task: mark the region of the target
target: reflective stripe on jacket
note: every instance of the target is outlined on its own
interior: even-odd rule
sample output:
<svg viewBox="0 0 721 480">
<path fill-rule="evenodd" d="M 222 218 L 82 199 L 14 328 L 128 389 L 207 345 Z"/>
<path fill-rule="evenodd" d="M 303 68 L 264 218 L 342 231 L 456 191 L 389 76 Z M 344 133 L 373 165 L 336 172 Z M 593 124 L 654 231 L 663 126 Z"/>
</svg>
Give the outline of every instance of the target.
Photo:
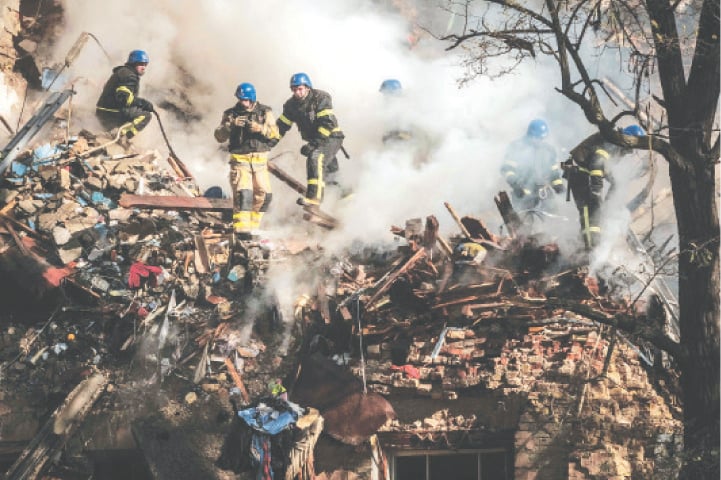
<svg viewBox="0 0 721 480">
<path fill-rule="evenodd" d="M 304 99 L 298 100 L 294 97 L 285 102 L 282 113 L 277 122 L 281 138 L 291 128 L 293 124 L 297 124 L 300 133 L 303 140 L 317 147 L 331 137 L 336 138 L 344 138 L 333 109 L 331 96 L 326 91 L 311 89 Z"/>
<path fill-rule="evenodd" d="M 97 102 L 96 106 L 98 110 L 117 112 L 124 108 L 130 107 L 138 96 L 140 83 L 140 78 L 135 69 L 127 65 L 114 67 L 112 74 L 105 84 L 102 92 Z"/>
</svg>

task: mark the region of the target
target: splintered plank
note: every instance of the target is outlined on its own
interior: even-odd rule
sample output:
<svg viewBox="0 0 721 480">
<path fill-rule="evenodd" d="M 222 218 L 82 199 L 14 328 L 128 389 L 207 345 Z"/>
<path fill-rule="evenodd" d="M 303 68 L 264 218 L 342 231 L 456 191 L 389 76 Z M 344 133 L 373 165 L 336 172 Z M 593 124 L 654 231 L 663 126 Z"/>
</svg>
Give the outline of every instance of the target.
<svg viewBox="0 0 721 480">
<path fill-rule="evenodd" d="M 494 200 L 507 228 L 509 233 L 512 238 L 515 238 L 522 223 L 518 215 L 513 208 L 507 193 L 504 191 L 500 191 Z"/>
<path fill-rule="evenodd" d="M 249 394 L 245 386 L 239 373 L 230 358 L 225 358 L 224 362 L 229 374 L 240 391 L 244 402 L 246 405 L 250 403 L 250 399 Z"/>
<path fill-rule="evenodd" d="M 483 239 L 497 244 L 499 240 L 497 236 L 492 233 L 481 219 L 468 216 L 463 216 L 460 221 L 465 227 L 474 239 Z"/>
<path fill-rule="evenodd" d="M 303 219 L 327 229 L 334 229 L 338 224 L 337 220 L 333 217 L 317 208 L 312 208 L 305 204 L 304 209 Z M 299 194 L 305 196 L 307 191 L 306 186 L 281 168 L 276 165 L 272 160 L 268 160 L 267 164 L 269 172 Z"/>
<path fill-rule="evenodd" d="M 374 304 L 398 277 L 413 268 L 414 265 L 421 259 L 426 257 L 426 251 L 424 248 L 420 248 L 399 268 L 393 273 L 385 279 L 384 283 L 381 285 L 367 302 L 367 308 L 370 309 Z"/>
<path fill-rule="evenodd" d="M 444 202 L 444 206 L 445 206 L 460 229 L 463 235 L 467 238 L 472 238 L 471 234 L 463 223 L 453 207 L 451 206 L 449 202 Z"/>
<path fill-rule="evenodd" d="M 200 262 L 196 262 L 196 267 L 200 273 L 206 273 L 210 271 L 210 265 L 207 248 L 203 235 L 194 235 L 194 240 L 196 248 L 196 252 L 199 258 Z M 201 268 L 197 268 L 200 266 Z"/>
<path fill-rule="evenodd" d="M 268 160 L 268 171 L 299 194 L 305 196 L 307 191 L 306 186 L 281 168 L 276 165 L 272 160 Z M 303 206 L 305 212 L 303 218 L 326 228 L 333 228 L 338 224 L 335 218 L 317 208 L 314 208 L 308 205 Z"/>
<path fill-rule="evenodd" d="M 294 178 L 288 173 L 281 168 L 276 165 L 272 160 L 268 160 L 267 165 L 269 172 L 273 174 L 277 178 L 282 181 L 292 189 L 298 193 L 305 196 L 306 192 L 306 186 Z"/>
<path fill-rule="evenodd" d="M 232 199 L 221 199 L 202 197 L 178 196 L 162 196 L 123 194 L 118 202 L 120 206 L 126 208 L 144 208 L 164 210 L 214 211 L 232 211 Z"/>
<path fill-rule="evenodd" d="M 329 230 L 335 228 L 338 224 L 337 220 L 333 217 L 328 214 L 317 209 L 314 210 L 306 207 L 304 207 L 303 219 L 310 222 L 318 225 Z"/>
</svg>

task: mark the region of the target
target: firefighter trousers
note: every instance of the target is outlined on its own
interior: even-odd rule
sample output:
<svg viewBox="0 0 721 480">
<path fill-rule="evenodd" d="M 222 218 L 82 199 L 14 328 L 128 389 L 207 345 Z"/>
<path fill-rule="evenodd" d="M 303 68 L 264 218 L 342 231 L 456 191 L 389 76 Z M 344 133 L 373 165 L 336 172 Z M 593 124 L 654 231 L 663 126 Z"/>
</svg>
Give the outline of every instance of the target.
<svg viewBox="0 0 721 480">
<path fill-rule="evenodd" d="M 322 202 L 325 191 L 327 185 L 336 184 L 334 177 L 339 168 L 336 156 L 342 145 L 343 138 L 330 137 L 324 144 L 314 149 L 307 157 L 306 163 L 307 171 L 307 181 L 306 202 L 313 205 L 318 205 Z"/>
<path fill-rule="evenodd" d="M 249 233 L 253 230 L 259 229 L 262 217 L 267 210 L 272 198 L 271 188 L 267 163 L 267 153 L 231 154 L 229 179 L 233 194 L 233 229 L 235 233 Z"/>
<path fill-rule="evenodd" d="M 96 108 L 96 115 L 104 129 L 108 131 L 125 124 L 130 123 L 121 134 L 131 138 L 136 135 L 148 125 L 152 118 L 152 112 L 147 111 L 137 107 L 129 107 L 117 111 L 108 109 Z"/>
<path fill-rule="evenodd" d="M 569 188 L 573 195 L 574 201 L 578 210 L 582 237 L 586 249 L 590 250 L 599 244 L 601 232 L 600 218 L 601 214 L 602 194 L 598 189 L 592 186 L 588 174 L 581 172 L 576 172 L 569 181 Z"/>
</svg>

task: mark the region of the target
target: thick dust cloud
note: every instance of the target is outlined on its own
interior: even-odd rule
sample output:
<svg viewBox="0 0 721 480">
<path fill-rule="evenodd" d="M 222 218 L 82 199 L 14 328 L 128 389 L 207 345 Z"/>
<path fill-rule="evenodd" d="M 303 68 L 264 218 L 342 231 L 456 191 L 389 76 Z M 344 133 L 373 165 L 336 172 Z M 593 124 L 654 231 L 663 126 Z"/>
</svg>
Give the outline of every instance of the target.
<svg viewBox="0 0 721 480">
<path fill-rule="evenodd" d="M 575 144 L 593 131 L 578 108 L 552 89 L 560 83 L 556 66 L 542 57 L 535 63 L 523 63 L 511 74 L 495 80 L 481 77 L 459 88 L 463 51 L 444 52 L 445 46 L 417 26 L 442 34 L 456 25 L 459 19 L 427 2 L 418 2 L 418 8 L 395 8 L 393 4 L 414 2 L 303 0 L 292 2 L 273 0 L 251 4 L 227 1 L 196 2 L 185 0 L 111 3 L 77 0 L 64 2 L 66 23 L 55 53 L 60 59 L 82 30 L 95 34 L 118 66 L 132 49 L 146 49 L 151 59 L 140 93 L 159 106 L 168 101 L 186 110 L 184 119 L 161 107 L 161 117 L 175 151 L 195 174 L 202 188 L 219 184 L 228 195 L 226 154 L 211 136 L 223 110 L 236 102 L 233 94 L 240 81 L 255 84 L 260 102 L 269 104 L 279 116 L 284 101 L 289 98 L 288 79 L 294 72 L 307 72 L 316 87 L 332 94 L 334 109 L 346 136 L 345 145 L 351 159 L 339 155 L 341 183 L 354 193 L 341 201 L 331 190 L 323 206 L 341 219 L 343 226 L 325 239 L 327 245 L 345 245 L 350 240 L 375 241 L 389 237 L 388 226 L 402 223 L 408 218 L 436 214 L 444 234 L 456 233 L 456 227 L 442 204 L 449 201 L 461 215 L 479 215 L 495 230 L 502 224 L 492 199 L 498 191 L 507 188 L 499 172 L 505 150 L 511 141 L 522 136 L 532 118 L 545 118 L 560 162 Z M 111 67 L 100 50 L 89 42 L 73 67 L 74 74 L 85 81 L 74 102 L 91 124 L 94 104 Z M 263 227 L 283 236 L 298 215 L 295 193 L 273 178 L 274 201 Z M 271 153 L 278 165 L 304 182 L 305 162 L 298 152 L 302 140 L 294 127 Z M 412 128 L 423 140 L 422 151 L 386 146 L 380 140 L 392 122 Z M 568 219 L 552 228 L 561 237 L 577 241 L 578 225 L 572 202 L 560 201 L 560 212 Z M 378 90 L 383 79 L 396 78 L 403 84 L 403 95 L 392 107 Z M 158 127 L 152 124 L 136 141 L 142 146 L 165 150 Z M 411 46 L 409 32 L 418 35 Z"/>
</svg>

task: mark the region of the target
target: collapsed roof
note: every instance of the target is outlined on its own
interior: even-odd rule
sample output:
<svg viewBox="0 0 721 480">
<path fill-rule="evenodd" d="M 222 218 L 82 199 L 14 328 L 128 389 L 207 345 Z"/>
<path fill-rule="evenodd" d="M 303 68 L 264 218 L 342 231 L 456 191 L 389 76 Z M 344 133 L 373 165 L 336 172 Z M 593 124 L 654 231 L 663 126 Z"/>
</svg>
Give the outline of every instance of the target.
<svg viewBox="0 0 721 480">
<path fill-rule="evenodd" d="M 231 397 L 249 407 L 268 392 L 268 383 L 280 377 L 296 403 L 318 409 L 329 437 L 354 447 L 377 441 L 386 456 L 400 449 L 445 449 L 501 447 L 516 452 L 510 468 L 529 474 L 543 469 L 538 452 L 554 452 L 560 459 L 553 468 L 591 478 L 672 473 L 680 435 L 673 363 L 642 340 L 644 327 L 660 327 L 676 335 L 674 295 L 658 278 L 644 279 L 655 295 L 647 298 L 632 296 L 563 257 L 551 238 L 529 234 L 503 193 L 496 198 L 508 235 L 491 231 L 482 219 L 460 215 L 446 204 L 459 234 L 443 239 L 437 218 L 411 219 L 402 227 L 388 226 L 400 247 L 394 250 L 349 252 L 342 258 L 303 238 L 275 238 L 243 243 L 238 254 L 231 251 L 226 219 L 228 200 L 201 197 L 191 174 L 176 156 L 124 149 L 112 137 L 84 130 L 58 141 L 54 135 L 65 130 L 68 111 L 61 108 L 70 94 L 53 95 L 3 150 L 0 225 L 0 267 L 6 300 L 33 312 L 8 319 L 3 337 L 1 414 L 14 419 L 4 424 L 3 438 L 16 438 L 8 478 L 20 478 L 30 472 L 93 470 L 69 454 L 59 463 L 49 461 L 64 449 L 77 454 L 77 437 L 92 438 L 96 448 L 119 441 L 99 433 L 104 419 L 132 424 L 133 444 L 141 447 L 156 479 L 202 474 L 222 475 L 214 463 L 230 425 L 226 418 Z M 299 264 L 306 268 L 300 295 L 289 302 L 267 279 L 276 271 Z M 162 460 L 167 437 L 191 452 L 195 441 L 206 446 L 196 458 Z M 42 427 L 19 412 L 28 398 L 34 398 L 36 411 L 52 413 L 52 422 Z M 566 421 L 574 426 L 566 438 L 571 446 L 557 451 L 542 443 L 561 434 Z M 334 221 L 305 216 L 323 230 L 335 227 Z M 629 339 L 617 330 L 632 325 L 640 335 Z M 646 256 L 642 241 L 628 235 L 638 255 Z M 48 426 L 64 425 L 70 416 L 74 427 L 48 433 Z M 82 409 L 68 409 L 82 398 Z"/>
</svg>

